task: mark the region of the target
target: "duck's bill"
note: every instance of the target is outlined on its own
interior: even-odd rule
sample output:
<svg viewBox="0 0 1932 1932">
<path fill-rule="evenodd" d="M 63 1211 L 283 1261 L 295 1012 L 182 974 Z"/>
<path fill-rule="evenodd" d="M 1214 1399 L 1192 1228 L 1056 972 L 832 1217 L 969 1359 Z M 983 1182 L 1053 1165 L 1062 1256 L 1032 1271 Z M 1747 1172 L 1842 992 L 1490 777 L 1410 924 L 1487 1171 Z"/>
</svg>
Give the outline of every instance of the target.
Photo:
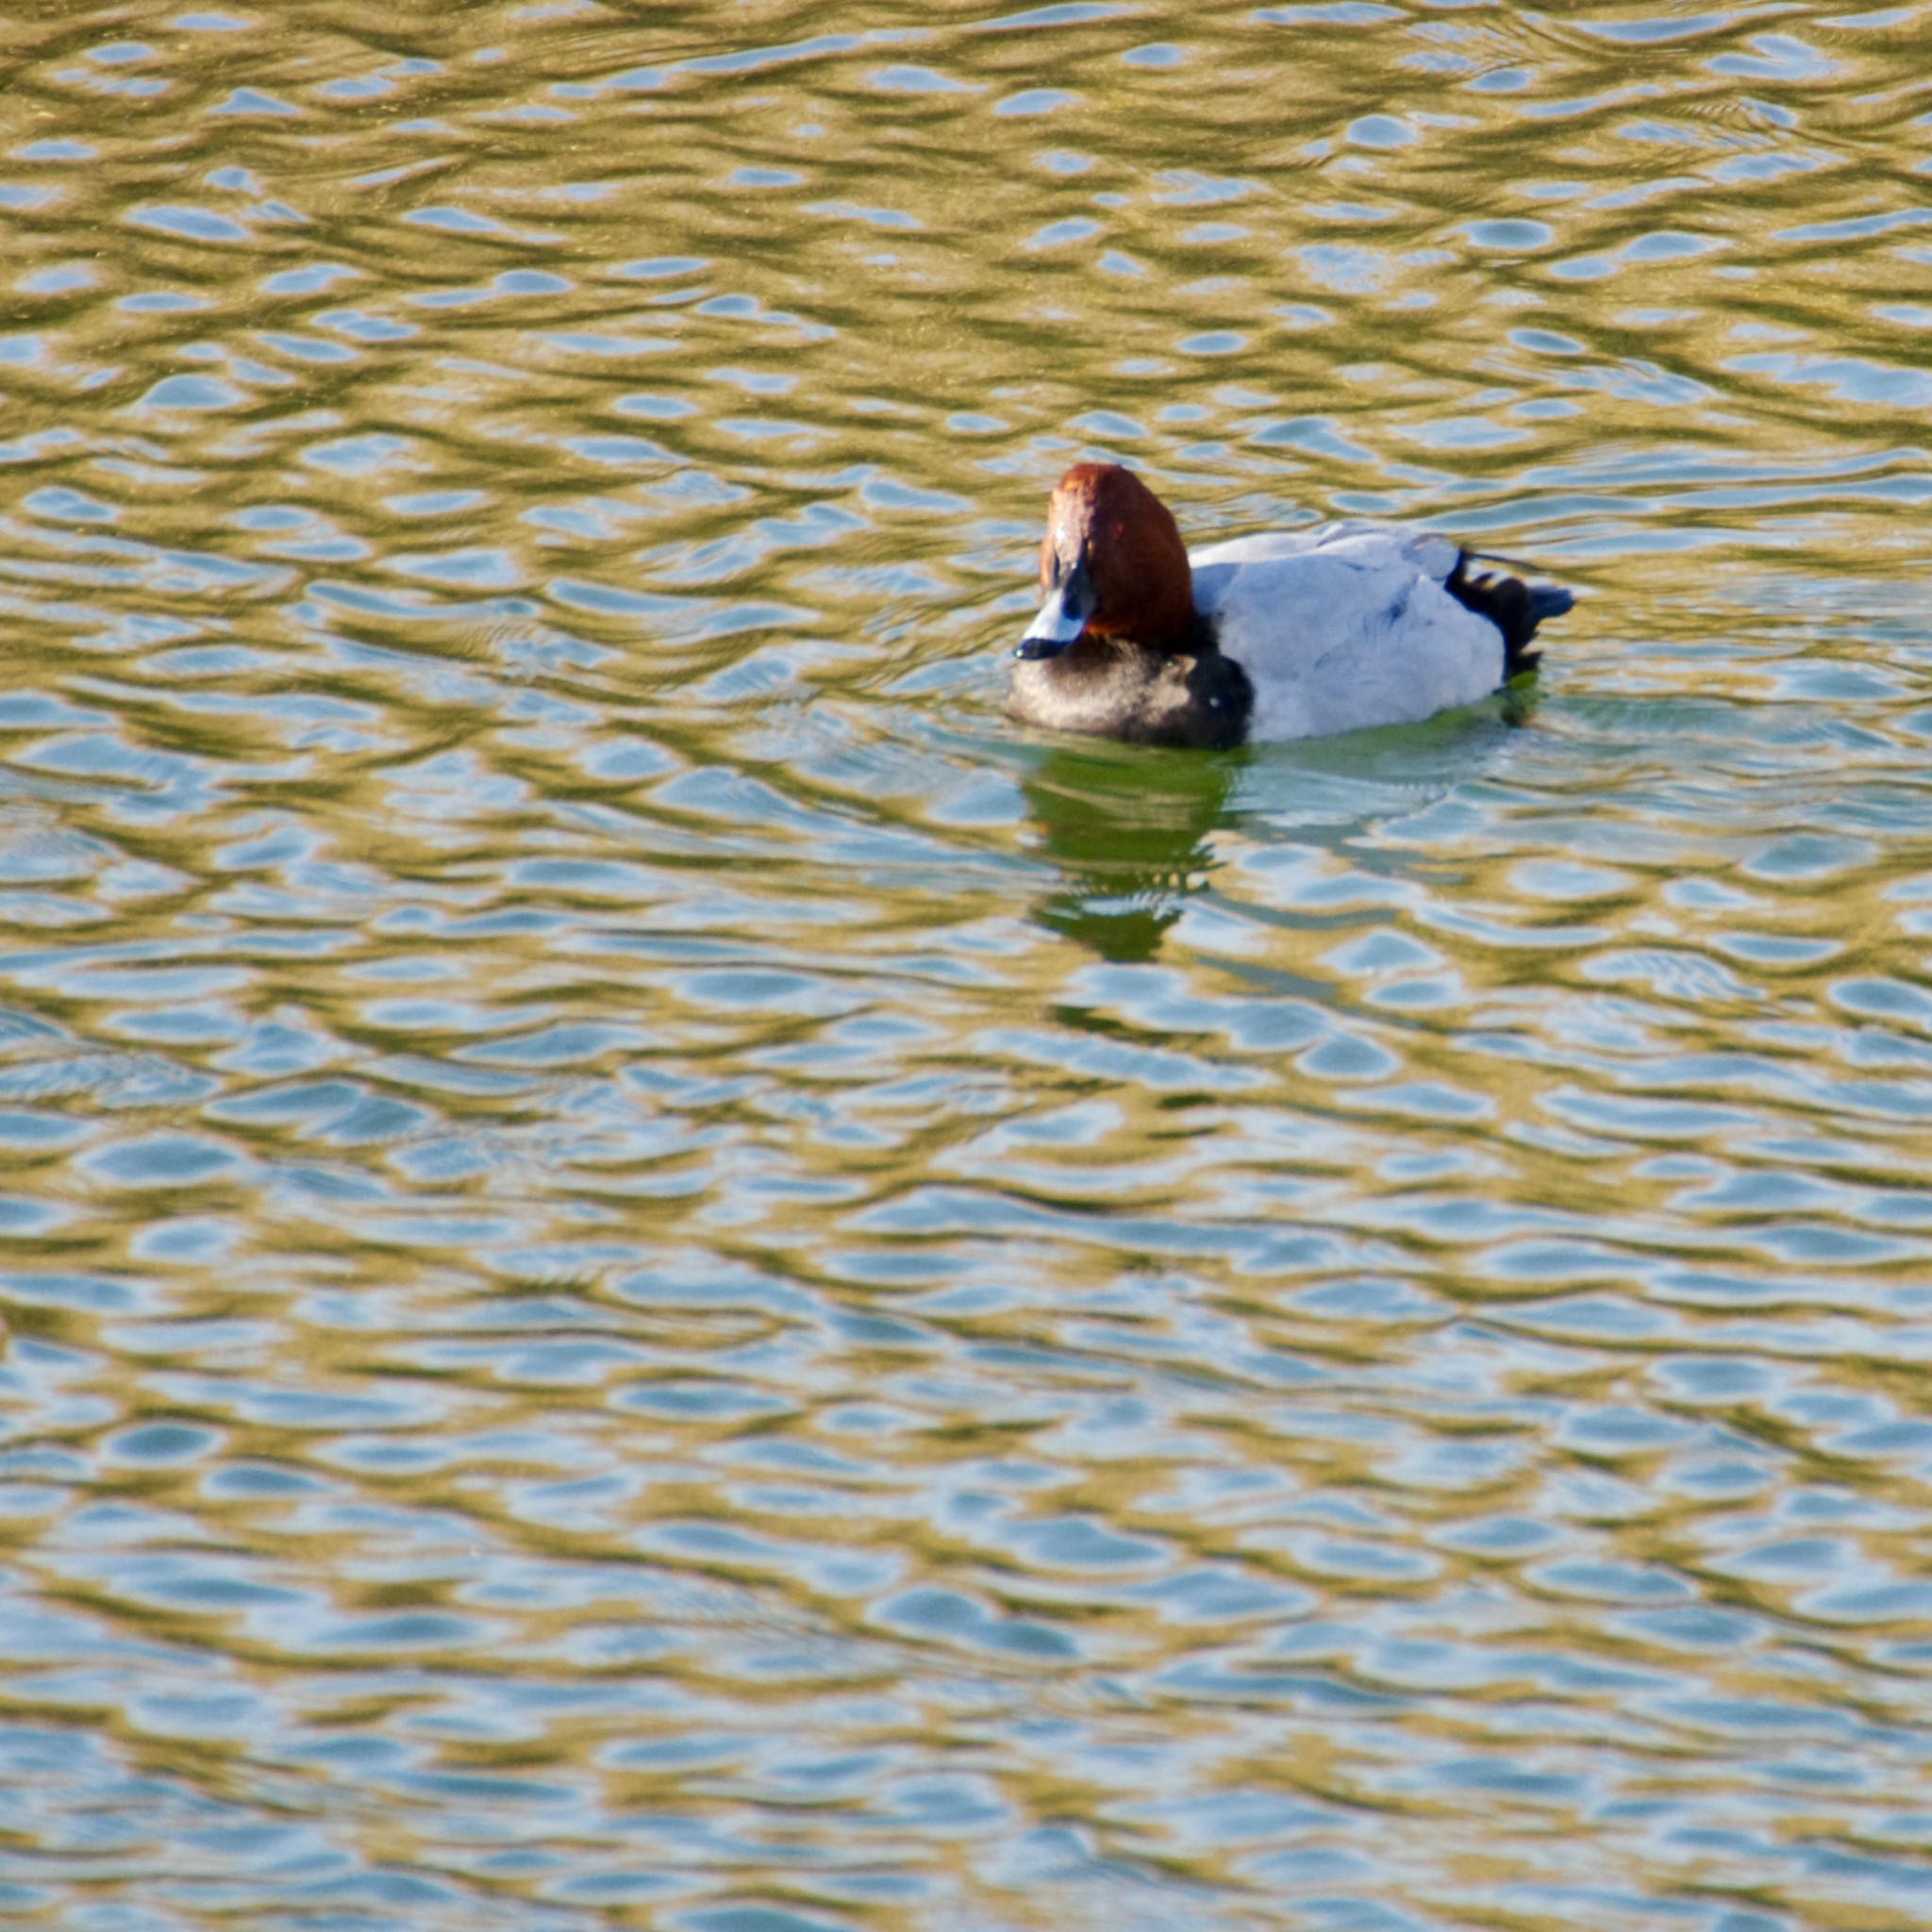
<svg viewBox="0 0 1932 1932">
<path fill-rule="evenodd" d="M 1015 655 L 1024 659 L 1041 659 L 1054 658 L 1079 641 L 1084 634 L 1092 609 L 1092 598 L 1082 572 L 1075 572 L 1064 582 L 1054 587 L 1017 646 Z"/>
</svg>

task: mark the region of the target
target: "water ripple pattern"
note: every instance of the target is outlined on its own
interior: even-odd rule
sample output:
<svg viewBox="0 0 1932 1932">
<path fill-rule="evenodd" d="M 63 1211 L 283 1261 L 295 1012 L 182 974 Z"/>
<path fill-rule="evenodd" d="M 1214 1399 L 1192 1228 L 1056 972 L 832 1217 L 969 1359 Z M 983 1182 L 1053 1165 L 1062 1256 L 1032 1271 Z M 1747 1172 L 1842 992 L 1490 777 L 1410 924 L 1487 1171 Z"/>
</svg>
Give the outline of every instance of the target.
<svg viewBox="0 0 1932 1932">
<path fill-rule="evenodd" d="M 131 4 L 17 8 L 0 58 L 0 1917 L 45 1932 L 1657 1932 L 1932 1927 L 1932 4 L 1479 5 L 760 0 L 385 9 Z M 1050 481 L 1094 456 L 1147 474 L 1196 540 L 1331 515 L 1388 515 L 1454 533 L 1578 590 L 1524 702 L 1346 740 L 1204 758 L 1030 738 L 997 709 Z"/>
</svg>

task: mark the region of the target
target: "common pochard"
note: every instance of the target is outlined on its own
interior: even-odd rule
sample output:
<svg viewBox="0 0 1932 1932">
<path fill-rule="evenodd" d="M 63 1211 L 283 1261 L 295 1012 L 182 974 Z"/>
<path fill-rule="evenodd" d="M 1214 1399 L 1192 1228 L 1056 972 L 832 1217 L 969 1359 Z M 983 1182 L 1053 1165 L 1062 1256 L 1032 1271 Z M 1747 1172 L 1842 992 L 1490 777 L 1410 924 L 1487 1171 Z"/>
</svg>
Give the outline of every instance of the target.
<svg viewBox="0 0 1932 1932">
<path fill-rule="evenodd" d="M 1021 721 L 1056 729 L 1155 744 L 1216 748 L 1410 722 L 1480 700 L 1538 661 L 1529 645 L 1540 622 L 1572 608 L 1570 592 L 1501 575 L 1471 574 L 1471 556 L 1446 536 L 1370 522 L 1241 537 L 1189 554 L 1170 510 L 1124 466 L 1088 463 L 1070 468 L 1053 492 L 1040 561 L 1043 604 L 1020 643 L 1007 709 Z"/>
</svg>

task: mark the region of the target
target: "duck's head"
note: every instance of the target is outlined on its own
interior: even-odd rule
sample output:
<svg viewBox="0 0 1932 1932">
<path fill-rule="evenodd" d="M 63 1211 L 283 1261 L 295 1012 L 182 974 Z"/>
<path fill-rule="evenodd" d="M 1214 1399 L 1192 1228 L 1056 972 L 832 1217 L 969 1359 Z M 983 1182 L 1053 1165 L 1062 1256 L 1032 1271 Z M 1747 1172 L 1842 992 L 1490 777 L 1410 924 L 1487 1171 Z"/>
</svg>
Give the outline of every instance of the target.
<svg viewBox="0 0 1932 1932">
<path fill-rule="evenodd" d="M 1043 604 L 1017 647 L 1016 656 L 1031 659 L 1055 658 L 1087 636 L 1124 636 L 1150 646 L 1179 645 L 1193 622 L 1191 575 L 1185 545 L 1171 512 L 1125 468 L 1113 464 L 1079 464 L 1066 472 L 1051 496 L 1040 566 Z"/>
</svg>

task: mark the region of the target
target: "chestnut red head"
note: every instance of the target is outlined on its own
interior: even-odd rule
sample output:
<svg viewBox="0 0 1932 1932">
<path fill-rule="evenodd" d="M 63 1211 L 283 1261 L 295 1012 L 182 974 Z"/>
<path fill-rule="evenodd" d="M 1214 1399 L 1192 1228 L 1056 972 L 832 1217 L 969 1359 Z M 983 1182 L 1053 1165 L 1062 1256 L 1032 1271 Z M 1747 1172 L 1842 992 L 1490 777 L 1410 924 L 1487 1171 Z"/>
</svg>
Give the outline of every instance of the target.
<svg viewBox="0 0 1932 1932">
<path fill-rule="evenodd" d="M 1024 658 L 1052 658 L 1087 635 L 1125 637 L 1155 647 L 1181 642 L 1193 620 L 1191 575 L 1185 546 L 1172 514 L 1138 478 L 1119 464 L 1079 464 L 1069 470 L 1053 491 L 1041 555 L 1041 609 L 1024 637 L 1017 653 Z"/>
</svg>

